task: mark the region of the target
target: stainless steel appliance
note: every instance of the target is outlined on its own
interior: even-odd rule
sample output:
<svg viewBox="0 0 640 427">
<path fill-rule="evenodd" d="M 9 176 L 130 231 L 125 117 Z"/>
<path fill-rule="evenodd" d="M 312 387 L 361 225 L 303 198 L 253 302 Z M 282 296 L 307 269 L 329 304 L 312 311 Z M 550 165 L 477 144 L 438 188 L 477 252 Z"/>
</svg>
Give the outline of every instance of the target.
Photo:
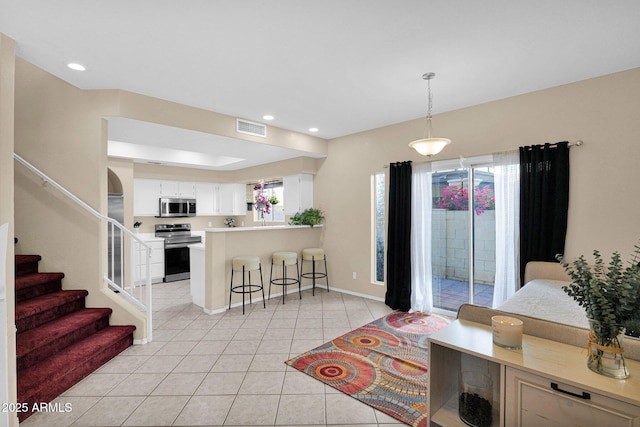
<svg viewBox="0 0 640 427">
<path fill-rule="evenodd" d="M 191 234 L 191 224 L 157 224 L 155 227 L 155 236 L 164 238 L 165 264 L 165 274 L 164 281 L 167 282 L 188 279 L 190 278 L 190 258 L 188 245 L 202 242 L 201 236 Z"/>
<path fill-rule="evenodd" d="M 159 217 L 191 217 L 196 216 L 196 199 L 174 198 L 159 198 Z"/>
<path fill-rule="evenodd" d="M 123 276 L 124 272 L 121 263 L 121 231 L 114 227 L 108 226 L 108 277 L 114 282 L 123 285 Z M 117 221 L 123 225 L 124 221 L 123 194 L 108 193 L 108 217 Z"/>
</svg>

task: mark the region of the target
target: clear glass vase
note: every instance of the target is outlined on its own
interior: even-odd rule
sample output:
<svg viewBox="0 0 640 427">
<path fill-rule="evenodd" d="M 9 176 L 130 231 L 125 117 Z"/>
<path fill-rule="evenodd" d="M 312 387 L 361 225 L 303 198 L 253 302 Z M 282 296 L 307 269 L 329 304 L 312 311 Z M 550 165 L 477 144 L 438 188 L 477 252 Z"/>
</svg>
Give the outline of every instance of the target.
<svg viewBox="0 0 640 427">
<path fill-rule="evenodd" d="M 493 424 L 493 420 L 498 418 L 494 403 L 495 400 L 494 395 L 497 391 L 496 386 L 498 376 L 497 365 L 484 359 L 480 359 L 470 355 L 462 354 L 461 359 L 459 378 L 458 414 L 461 421 L 470 426 L 477 427 L 489 427 Z"/>
<path fill-rule="evenodd" d="M 623 345 L 624 329 L 622 326 L 618 325 L 605 324 L 591 319 L 589 319 L 590 329 L 588 348 L 587 366 L 591 370 L 597 373 L 610 377 L 620 379 L 624 379 L 629 377 L 629 372 L 626 365 L 623 353 L 624 349 Z"/>
</svg>

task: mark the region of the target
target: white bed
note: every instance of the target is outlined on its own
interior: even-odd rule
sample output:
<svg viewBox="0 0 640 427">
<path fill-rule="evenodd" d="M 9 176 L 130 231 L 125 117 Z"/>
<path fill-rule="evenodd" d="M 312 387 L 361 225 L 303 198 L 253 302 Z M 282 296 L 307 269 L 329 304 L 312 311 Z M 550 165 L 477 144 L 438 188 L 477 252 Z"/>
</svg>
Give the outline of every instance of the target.
<svg viewBox="0 0 640 427">
<path fill-rule="evenodd" d="M 524 315 L 582 328 L 589 328 L 585 310 L 572 298 L 565 293 L 561 287 L 570 283 L 569 278 L 560 264 L 549 262 L 531 262 L 527 264 L 525 275 L 525 285 L 510 298 L 496 309 L 511 313 Z"/>
</svg>

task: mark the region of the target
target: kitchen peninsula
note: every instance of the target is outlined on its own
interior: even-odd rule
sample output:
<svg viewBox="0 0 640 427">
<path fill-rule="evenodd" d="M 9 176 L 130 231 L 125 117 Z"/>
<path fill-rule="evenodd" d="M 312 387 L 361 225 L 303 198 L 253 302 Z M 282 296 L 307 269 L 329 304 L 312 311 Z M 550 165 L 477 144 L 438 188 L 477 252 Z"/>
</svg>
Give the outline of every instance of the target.
<svg viewBox="0 0 640 427">
<path fill-rule="evenodd" d="M 263 280 L 265 287 L 265 296 L 268 296 L 268 286 L 272 252 L 287 251 L 301 253 L 302 249 L 310 247 L 322 247 L 322 224 L 312 227 L 305 225 L 292 226 L 288 225 L 268 226 L 213 228 L 206 228 L 203 243 L 190 246 L 191 272 L 191 293 L 194 304 L 203 308 L 206 313 L 211 314 L 221 312 L 228 308 L 229 298 L 229 284 L 231 276 L 230 266 L 232 258 L 236 256 L 248 255 L 259 256 L 261 260 Z M 235 295 L 231 306 L 241 302 L 241 296 Z M 262 294 L 256 293 L 254 297 L 254 302 L 260 300 Z M 252 275 L 252 280 L 255 284 L 259 278 Z M 282 287 L 277 287 L 275 293 L 282 291 Z"/>
</svg>

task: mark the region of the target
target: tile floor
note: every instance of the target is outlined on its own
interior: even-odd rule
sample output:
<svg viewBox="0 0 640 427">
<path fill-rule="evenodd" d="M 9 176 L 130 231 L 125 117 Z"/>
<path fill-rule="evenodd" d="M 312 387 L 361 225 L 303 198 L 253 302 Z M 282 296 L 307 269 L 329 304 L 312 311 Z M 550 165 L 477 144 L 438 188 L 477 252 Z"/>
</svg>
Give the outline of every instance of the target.
<svg viewBox="0 0 640 427">
<path fill-rule="evenodd" d="M 267 307 L 254 303 L 243 317 L 241 306 L 217 315 L 208 315 L 191 303 L 188 281 L 154 284 L 154 340 L 150 344 L 131 347 L 56 399 L 60 408 L 71 405 L 70 411 L 36 413 L 20 425 L 25 427 L 136 426 L 355 426 L 366 427 L 403 425 L 394 419 L 285 365 L 284 361 L 349 331 L 383 316 L 392 311 L 382 303 L 334 291 L 317 290 L 313 297 L 310 290 L 304 291 L 302 301 L 295 292 L 288 295 L 285 305 L 277 297 L 267 302 Z"/>
</svg>

